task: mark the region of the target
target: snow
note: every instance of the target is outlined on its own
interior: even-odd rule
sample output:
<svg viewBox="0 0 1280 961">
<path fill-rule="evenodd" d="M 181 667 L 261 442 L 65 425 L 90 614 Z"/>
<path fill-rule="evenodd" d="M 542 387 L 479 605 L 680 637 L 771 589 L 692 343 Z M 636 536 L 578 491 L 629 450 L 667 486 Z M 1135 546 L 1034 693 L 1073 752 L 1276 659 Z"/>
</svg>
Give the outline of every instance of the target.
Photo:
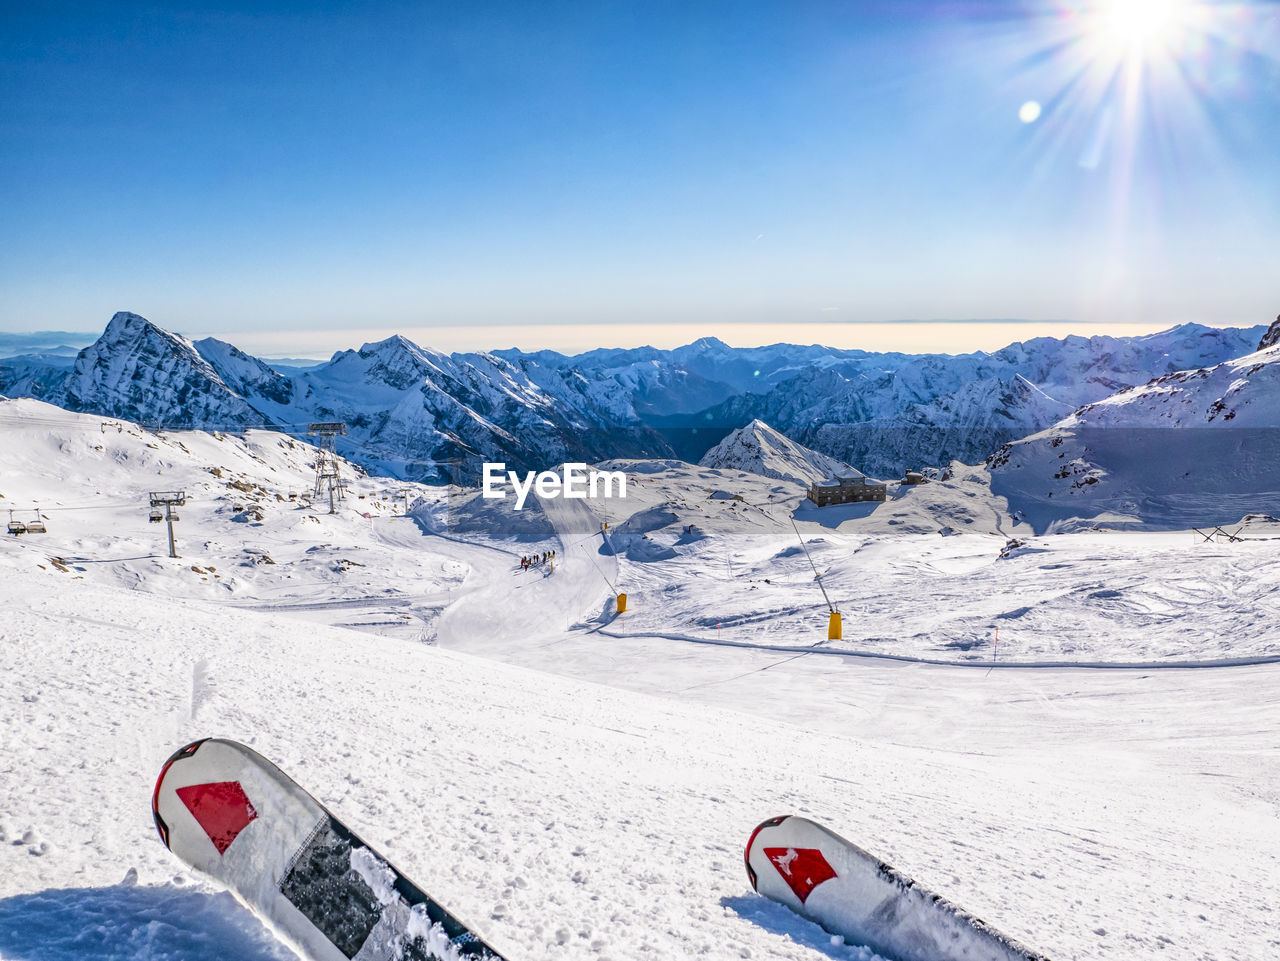
<svg viewBox="0 0 1280 961">
<path fill-rule="evenodd" d="M 207 734 L 239 739 L 278 763 L 388 859 L 512 958 L 870 958 L 750 891 L 741 851 L 754 825 L 786 812 L 816 819 L 997 928 L 1051 958 L 1261 959 L 1280 952 L 1280 715 L 1275 540 L 1205 541 L 1188 530 L 1120 529 L 1037 535 L 978 466 L 914 487 L 891 483 L 886 503 L 802 509 L 803 485 L 747 472 L 641 460 L 600 465 L 629 472 L 627 500 L 543 501 L 516 516 L 510 503 L 355 474 L 340 513 L 309 505 L 312 449 L 276 434 L 152 433 L 25 400 L 0 402 L 0 506 L 47 511 L 49 533 L 0 540 L 0 706 L 7 742 L 0 759 L 0 958 L 286 958 L 255 918 L 171 856 L 157 838 L 148 807 L 153 778 L 174 748 Z M 166 557 L 163 527 L 146 522 L 146 490 L 187 488 L 176 561 Z M 826 608 L 790 522 L 793 518 L 845 620 L 845 641 L 826 641 Z M 520 572 L 519 555 L 555 548 L 556 568 Z M 1251 521 L 1258 538 L 1277 535 L 1273 520 Z M 613 609 L 614 588 L 629 594 L 626 614 Z"/>
<path fill-rule="evenodd" d="M 191 961 L 202 958 L 235 958 L 241 961 L 289 961 L 295 957 L 252 915 L 239 906 L 231 894 L 192 887 L 185 878 L 161 885 L 138 885 L 136 871 L 131 869 L 128 879 L 116 885 L 52 888 L 0 899 L 0 946 L 7 958 L 47 961 L 80 961 L 88 957 L 103 961 Z"/>
<path fill-rule="evenodd" d="M 703 456 L 699 462 L 700 466 L 753 472 L 767 477 L 790 480 L 802 483 L 820 482 L 833 475 L 862 477 L 860 473 L 842 462 L 796 443 L 758 419 L 754 419 L 746 426 L 730 434 Z"/>
</svg>

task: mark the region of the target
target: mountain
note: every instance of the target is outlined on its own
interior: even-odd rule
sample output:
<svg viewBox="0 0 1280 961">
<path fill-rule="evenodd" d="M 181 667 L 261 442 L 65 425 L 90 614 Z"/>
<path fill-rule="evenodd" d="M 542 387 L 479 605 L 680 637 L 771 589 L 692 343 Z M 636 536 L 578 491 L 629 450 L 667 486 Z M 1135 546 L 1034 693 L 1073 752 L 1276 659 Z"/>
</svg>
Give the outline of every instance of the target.
<svg viewBox="0 0 1280 961">
<path fill-rule="evenodd" d="M 69 410 L 104 414 L 140 422 L 158 423 L 176 427 L 243 427 L 263 424 L 264 416 L 228 386 L 188 339 L 163 330 L 135 313 L 116 312 L 99 340 L 80 352 L 68 377 L 45 398 Z"/>
<path fill-rule="evenodd" d="M 808 485 L 839 472 L 850 472 L 849 465 L 796 443 L 758 419 L 727 436 L 699 460 L 699 466 L 720 469 L 739 470 L 774 478 L 791 480 Z"/>
<path fill-rule="evenodd" d="M 78 353 L 74 348 L 58 347 L 43 351 L 14 355 L 0 359 L 0 390 L 16 396 L 44 397 L 56 390 L 65 381 Z"/>
<path fill-rule="evenodd" d="M 296 376 L 298 403 L 318 420 L 346 420 L 356 443 L 386 468 L 407 477 L 437 477 L 443 463 L 458 460 L 464 468 L 474 469 L 479 459 L 526 464 L 544 454 L 558 461 L 570 456 L 569 439 L 577 436 L 573 426 L 556 408 L 547 395 L 504 361 L 477 356 L 466 361 L 418 346 L 399 335 L 338 354 L 326 365 Z"/>
<path fill-rule="evenodd" d="M 1087 518 L 1109 524 L 1135 523 L 1173 529 L 1235 522 L 1249 513 L 1280 514 L 1280 343 L 1224 363 L 1166 374 L 1086 406 L 1050 428 L 1004 446 L 989 459 L 993 491 L 1007 497 L 1011 506 L 1042 531 Z"/>
<path fill-rule="evenodd" d="M 0 332 L 0 358 L 23 354 L 69 351 L 73 354 L 80 348 L 66 345 L 87 344 L 95 338 L 93 333 L 61 331 L 38 331 L 30 333 L 14 333 Z"/>
<path fill-rule="evenodd" d="M 376 471 L 422 480 L 473 479 L 482 461 L 502 461 L 516 469 L 545 468 L 564 460 L 678 456 L 694 462 L 731 431 L 759 418 L 795 442 L 880 476 L 958 459 L 977 463 L 1003 444 L 1042 429 L 1079 407 L 1171 371 L 1208 366 L 1253 351 L 1263 328 L 1221 330 L 1186 324 L 1148 337 L 1038 338 L 991 353 L 911 355 L 783 344 L 735 349 L 711 337 L 677 349 L 602 349 L 571 357 L 551 351 L 504 351 L 443 354 L 397 336 L 342 352 L 308 369 L 281 370 L 213 337 L 193 343 L 132 313 L 119 313 L 67 371 L 64 358 L 32 358 L 0 365 L 0 391 L 11 396 L 34 396 L 72 409 L 151 423 L 230 429 L 269 424 L 299 432 L 311 421 L 343 420 L 350 430 L 338 449 Z"/>
<path fill-rule="evenodd" d="M 278 404 L 287 404 L 293 395 L 293 382 L 264 362 L 245 353 L 232 345 L 213 338 L 206 338 L 192 344 L 201 357 L 211 366 L 227 387 L 244 397 L 252 395 L 266 398 Z"/>
<path fill-rule="evenodd" d="M 953 461 L 980 462 L 1002 444 L 1048 426 L 1080 406 L 1167 372 L 1220 362 L 1251 351 L 1261 328 L 1218 329 L 1186 324 L 1156 334 L 1133 338 L 1096 337 L 1038 338 L 991 353 L 827 357 L 765 391 L 738 394 L 681 422 L 674 418 L 662 421 L 668 432 L 680 422 L 701 428 L 732 429 L 755 418 L 765 420 L 787 435 L 819 451 L 857 465 L 873 474 L 895 474 L 906 468 Z"/>
<path fill-rule="evenodd" d="M 230 344 L 210 338 L 195 343 L 124 311 L 114 316 L 101 337 L 78 355 L 71 371 L 37 365 L 0 367 L 0 387 L 8 393 L 42 397 L 68 409 L 172 426 L 236 429 L 256 425 L 280 425 L 300 433 L 310 421 L 346 421 L 350 433 L 338 446 L 373 468 L 399 476 L 424 479 L 473 478 L 482 461 L 504 461 L 514 468 L 542 468 L 564 460 L 597 460 L 607 456 L 650 456 L 670 453 L 662 438 L 639 422 L 620 384 L 589 378 L 577 371 L 539 370 L 537 380 L 519 365 L 485 353 L 448 355 L 418 346 L 399 336 L 335 354 L 330 362 L 287 376 Z"/>
<path fill-rule="evenodd" d="M 1051 397 L 1017 373 L 1011 377 L 973 381 L 932 402 L 911 404 L 897 415 L 850 424 L 823 424 L 810 434 L 816 447 L 883 475 L 894 475 L 915 467 L 946 464 L 953 460 L 981 460 L 981 451 L 994 451 L 1005 443 L 1027 435 L 1072 413 L 1074 408 Z"/>
</svg>

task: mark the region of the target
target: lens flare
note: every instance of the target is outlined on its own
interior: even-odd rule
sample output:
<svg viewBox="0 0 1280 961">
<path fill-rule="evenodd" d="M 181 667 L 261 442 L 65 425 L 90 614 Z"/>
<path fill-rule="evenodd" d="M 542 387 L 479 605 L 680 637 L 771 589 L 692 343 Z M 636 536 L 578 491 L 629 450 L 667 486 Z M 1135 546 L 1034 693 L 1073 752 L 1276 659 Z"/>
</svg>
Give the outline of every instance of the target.
<svg viewBox="0 0 1280 961">
<path fill-rule="evenodd" d="M 1250 0 L 1030 0 L 1036 13 L 1029 20 L 1017 80 L 1046 96 L 1025 102 L 1017 114 L 1023 124 L 1037 124 L 1038 143 L 1072 159 L 1086 172 L 1108 172 L 1117 180 L 1115 201 L 1121 206 L 1136 175 L 1148 184 L 1158 184 L 1161 170 L 1187 170 L 1190 164 L 1227 163 L 1221 137 L 1230 121 L 1226 101 L 1250 94 L 1244 78 L 1274 76 L 1280 52 L 1280 4 Z"/>
</svg>

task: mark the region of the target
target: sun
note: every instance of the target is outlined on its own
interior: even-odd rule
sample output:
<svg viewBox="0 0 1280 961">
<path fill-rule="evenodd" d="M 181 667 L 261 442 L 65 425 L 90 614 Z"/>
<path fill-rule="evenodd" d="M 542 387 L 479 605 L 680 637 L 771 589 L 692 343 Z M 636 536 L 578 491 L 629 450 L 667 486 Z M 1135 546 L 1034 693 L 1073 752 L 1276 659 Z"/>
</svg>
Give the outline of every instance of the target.
<svg viewBox="0 0 1280 961">
<path fill-rule="evenodd" d="M 1173 51 L 1198 18 L 1200 4 L 1193 0 L 1101 0 L 1095 8 L 1091 33 L 1101 55 L 1125 59 L 1142 58 Z"/>
</svg>

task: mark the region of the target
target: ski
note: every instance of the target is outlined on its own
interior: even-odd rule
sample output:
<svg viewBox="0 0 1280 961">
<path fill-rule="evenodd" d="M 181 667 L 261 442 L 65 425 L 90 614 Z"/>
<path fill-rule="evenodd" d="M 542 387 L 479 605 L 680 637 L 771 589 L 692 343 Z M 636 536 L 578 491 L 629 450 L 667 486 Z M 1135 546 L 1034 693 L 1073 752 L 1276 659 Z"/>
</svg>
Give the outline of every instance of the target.
<svg viewBox="0 0 1280 961">
<path fill-rule="evenodd" d="M 1025 947 L 936 894 L 930 892 L 868 852 L 814 822 L 801 817 L 781 816 L 764 821 L 750 835 L 745 854 L 747 873 L 754 889 L 834 933 L 896 961 L 1049 961 L 1044 956 Z"/>
<path fill-rule="evenodd" d="M 190 866 L 222 883 L 311 961 L 501 961 L 502 956 L 390 864 L 274 764 L 246 746 L 230 740 L 211 738 L 193 742 L 174 753 L 162 767 L 152 797 L 153 818 L 165 846 Z"/>
</svg>

